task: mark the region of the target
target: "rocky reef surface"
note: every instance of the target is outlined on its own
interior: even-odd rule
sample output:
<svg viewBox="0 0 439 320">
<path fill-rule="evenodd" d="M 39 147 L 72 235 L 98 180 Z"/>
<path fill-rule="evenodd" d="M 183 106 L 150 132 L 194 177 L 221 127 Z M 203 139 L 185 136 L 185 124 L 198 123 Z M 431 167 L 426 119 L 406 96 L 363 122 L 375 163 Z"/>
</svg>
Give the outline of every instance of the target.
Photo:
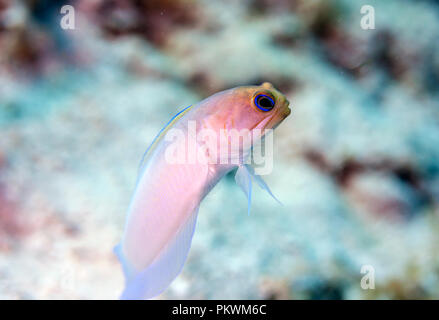
<svg viewBox="0 0 439 320">
<path fill-rule="evenodd" d="M 61 1 L 0 1 L 0 8 L 0 299 L 117 299 L 123 286 L 122 272 L 112 249 L 121 237 L 127 207 L 134 187 L 140 158 L 157 132 L 177 111 L 213 93 L 239 85 L 270 81 L 290 99 L 293 113 L 275 132 L 274 170 L 265 179 L 284 206 L 277 205 L 263 190 L 255 189 L 251 216 L 246 215 L 246 201 L 230 174 L 202 202 L 192 248 L 182 273 L 160 298 L 213 299 L 369 299 L 439 298 L 439 4 L 435 1 L 317 1 L 228 0 L 192 1 L 74 1 L 76 30 L 62 30 L 59 26 Z M 376 30 L 360 29 L 361 7 L 367 3 L 375 8 Z M 375 290 L 363 290 L 360 285 L 363 264 L 375 268 Z"/>
</svg>

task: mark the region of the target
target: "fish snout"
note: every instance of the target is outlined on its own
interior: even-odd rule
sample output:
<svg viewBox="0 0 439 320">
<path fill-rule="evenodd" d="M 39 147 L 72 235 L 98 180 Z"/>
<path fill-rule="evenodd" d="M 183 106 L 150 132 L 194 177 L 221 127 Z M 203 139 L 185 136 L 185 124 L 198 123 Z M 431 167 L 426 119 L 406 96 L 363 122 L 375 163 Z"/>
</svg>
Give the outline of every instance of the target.
<svg viewBox="0 0 439 320">
<path fill-rule="evenodd" d="M 284 118 L 288 117 L 291 113 L 291 109 L 289 107 L 290 103 L 288 99 L 285 98 L 285 102 L 284 102 L 282 110 L 282 114 L 284 117 Z"/>
</svg>

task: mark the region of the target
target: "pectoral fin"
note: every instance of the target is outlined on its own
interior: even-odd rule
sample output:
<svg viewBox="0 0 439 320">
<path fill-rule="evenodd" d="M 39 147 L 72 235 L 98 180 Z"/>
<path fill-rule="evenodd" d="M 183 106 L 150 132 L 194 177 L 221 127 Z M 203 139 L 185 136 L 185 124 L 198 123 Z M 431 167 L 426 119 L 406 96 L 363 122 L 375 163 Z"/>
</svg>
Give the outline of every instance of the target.
<svg viewBox="0 0 439 320">
<path fill-rule="evenodd" d="M 274 195 L 266 183 L 261 176 L 255 174 L 254 168 L 249 165 L 240 165 L 237 171 L 235 176 L 235 180 L 237 184 L 243 191 L 247 197 L 248 201 L 248 215 L 250 214 L 252 186 L 252 179 L 255 179 L 257 183 L 260 187 L 268 192 L 272 198 L 280 204 L 283 205 Z"/>
<path fill-rule="evenodd" d="M 248 216 L 250 213 L 251 201 L 252 185 L 252 181 L 251 176 L 248 170 L 245 165 L 240 165 L 235 175 L 235 180 L 238 186 L 242 189 L 248 200 Z"/>
<path fill-rule="evenodd" d="M 249 172 L 250 176 L 254 178 L 259 186 L 263 189 L 267 191 L 272 198 L 281 205 L 283 206 L 282 202 L 276 198 L 266 183 L 262 178 L 261 176 L 255 174 L 254 168 L 249 165 L 245 165 L 245 166 Z"/>
</svg>

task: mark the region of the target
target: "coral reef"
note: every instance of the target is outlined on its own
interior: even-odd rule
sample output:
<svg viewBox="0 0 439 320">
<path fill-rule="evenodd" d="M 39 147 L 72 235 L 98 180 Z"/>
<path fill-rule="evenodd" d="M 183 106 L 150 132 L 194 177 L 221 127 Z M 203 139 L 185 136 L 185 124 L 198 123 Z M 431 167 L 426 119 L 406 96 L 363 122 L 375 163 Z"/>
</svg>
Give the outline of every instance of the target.
<svg viewBox="0 0 439 320">
<path fill-rule="evenodd" d="M 117 299 L 123 284 L 122 271 L 111 249 L 119 240 L 141 156 L 157 132 L 178 110 L 224 88 L 270 81 L 289 97 L 293 113 L 275 133 L 274 171 L 265 179 L 284 206 L 279 206 L 260 190 L 255 189 L 252 215 L 246 216 L 246 201 L 230 177 L 226 177 L 203 202 L 189 258 L 181 274 L 161 298 L 324 299 L 376 299 L 439 298 L 439 47 L 439 5 L 433 1 L 387 1 L 309 0 L 285 1 L 257 0 L 233 1 L 75 1 L 76 30 L 62 30 L 59 26 L 59 1 L 0 1 L 0 299 L 61 299 Z M 373 5 L 376 13 L 376 30 L 360 29 L 361 5 Z M 363 264 L 375 267 L 375 290 L 363 290 L 360 285 Z"/>
</svg>

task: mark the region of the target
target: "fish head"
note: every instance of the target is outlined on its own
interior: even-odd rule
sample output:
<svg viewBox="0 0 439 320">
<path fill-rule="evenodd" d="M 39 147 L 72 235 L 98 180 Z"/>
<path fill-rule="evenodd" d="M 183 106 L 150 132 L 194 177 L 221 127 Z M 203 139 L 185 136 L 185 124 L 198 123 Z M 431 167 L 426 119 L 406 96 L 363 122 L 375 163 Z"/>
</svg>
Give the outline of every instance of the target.
<svg viewBox="0 0 439 320">
<path fill-rule="evenodd" d="M 271 130 L 278 126 L 281 122 L 289 116 L 291 112 L 288 99 L 270 83 L 265 82 L 258 86 L 242 86 L 227 90 L 216 94 L 207 99 L 203 103 L 208 114 L 203 118 L 208 127 L 220 133 L 220 137 L 222 136 L 221 132 L 225 132 L 229 139 L 221 140 L 218 145 L 218 149 L 223 150 L 223 143 L 229 144 L 227 148 L 231 150 L 229 158 L 239 160 L 246 157 L 241 154 L 247 155 L 253 144 L 264 136 Z M 219 151 L 214 154 L 220 154 Z"/>
<path fill-rule="evenodd" d="M 291 111 L 289 107 L 290 103 L 287 98 L 270 83 L 266 82 L 258 86 L 244 86 L 231 89 L 229 95 L 227 95 L 224 111 L 228 114 L 227 129 L 247 129 L 251 130 L 256 129 L 264 130 L 269 129 L 273 129 L 279 125 L 282 121 L 290 115 Z"/>
</svg>

